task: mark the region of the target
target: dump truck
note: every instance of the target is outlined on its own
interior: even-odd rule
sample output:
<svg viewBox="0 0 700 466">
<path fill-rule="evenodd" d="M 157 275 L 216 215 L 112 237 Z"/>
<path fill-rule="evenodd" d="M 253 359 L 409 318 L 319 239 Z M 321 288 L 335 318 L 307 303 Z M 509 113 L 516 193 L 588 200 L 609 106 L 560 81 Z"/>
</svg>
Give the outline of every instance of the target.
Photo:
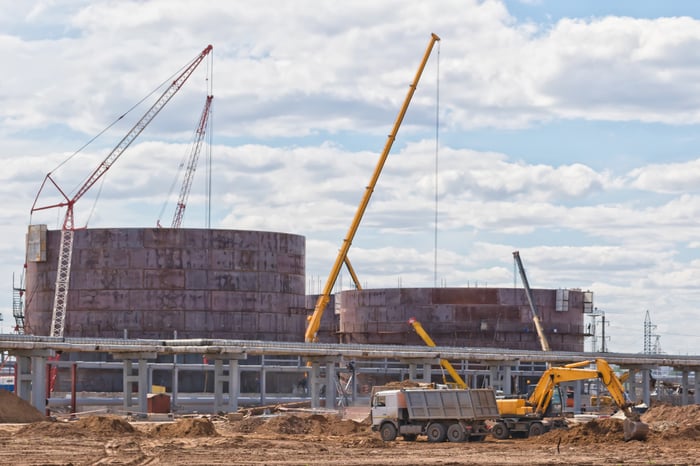
<svg viewBox="0 0 700 466">
<path fill-rule="evenodd" d="M 384 390 L 375 393 L 372 399 L 370 412 L 373 431 L 379 432 L 383 441 L 394 441 L 400 434 L 405 441 L 415 441 L 419 435 L 427 436 L 428 442 L 442 442 L 448 439 L 450 442 L 481 441 L 489 432 L 487 421 L 498 418 L 499 414 L 494 389 L 420 389 L 406 389 Z"/>
</svg>

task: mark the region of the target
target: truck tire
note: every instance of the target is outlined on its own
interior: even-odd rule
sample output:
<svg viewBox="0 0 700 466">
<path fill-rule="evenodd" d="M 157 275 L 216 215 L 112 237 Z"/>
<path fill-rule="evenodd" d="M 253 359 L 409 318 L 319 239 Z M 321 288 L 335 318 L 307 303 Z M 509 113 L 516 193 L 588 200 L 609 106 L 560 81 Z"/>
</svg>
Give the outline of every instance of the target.
<svg viewBox="0 0 700 466">
<path fill-rule="evenodd" d="M 509 429 L 504 422 L 498 422 L 492 426 L 491 431 L 492 435 L 497 439 L 502 440 L 508 439 L 510 435 Z"/>
<path fill-rule="evenodd" d="M 466 433 L 462 427 L 459 423 L 454 423 L 449 426 L 447 430 L 447 439 L 451 442 L 464 442 L 466 439 Z"/>
<path fill-rule="evenodd" d="M 383 441 L 392 441 L 396 439 L 397 435 L 397 429 L 392 423 L 388 422 L 381 426 L 380 431 L 380 435 Z"/>
<path fill-rule="evenodd" d="M 535 423 L 531 424 L 529 429 L 528 436 L 531 437 L 537 436 L 541 435 L 545 433 L 545 428 L 543 424 L 539 422 L 533 422 Z"/>
<path fill-rule="evenodd" d="M 446 428 L 444 424 L 438 423 L 433 423 L 429 425 L 429 426 L 426 432 L 427 437 L 429 442 L 441 442 L 445 441 L 446 437 Z"/>
</svg>

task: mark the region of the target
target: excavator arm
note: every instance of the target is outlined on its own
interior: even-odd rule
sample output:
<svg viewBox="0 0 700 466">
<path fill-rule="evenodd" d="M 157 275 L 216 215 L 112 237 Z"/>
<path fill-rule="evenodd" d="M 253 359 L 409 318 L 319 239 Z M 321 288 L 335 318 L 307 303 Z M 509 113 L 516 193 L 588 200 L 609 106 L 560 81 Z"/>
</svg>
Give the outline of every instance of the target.
<svg viewBox="0 0 700 466">
<path fill-rule="evenodd" d="M 545 413 L 551 401 L 555 388 L 560 383 L 579 380 L 600 379 L 608 390 L 618 408 L 625 414 L 624 429 L 624 435 L 625 441 L 632 440 L 644 440 L 648 433 L 648 425 L 640 421 L 640 415 L 631 408 L 633 404 L 627 396 L 621 380 L 617 376 L 607 361 L 599 358 L 595 360 L 596 369 L 583 369 L 594 361 L 584 361 L 559 367 L 553 367 L 545 371 L 528 400 L 528 404 L 533 407 L 535 413 L 541 416 Z"/>
<path fill-rule="evenodd" d="M 455 385 L 460 389 L 464 389 L 468 388 L 467 385 L 448 360 L 444 359 L 440 359 L 441 366 L 449 373 L 453 380 Z M 433 347 L 437 346 L 418 320 L 413 317 L 408 321 L 413 327 L 416 332 L 423 340 L 427 346 Z"/>
</svg>

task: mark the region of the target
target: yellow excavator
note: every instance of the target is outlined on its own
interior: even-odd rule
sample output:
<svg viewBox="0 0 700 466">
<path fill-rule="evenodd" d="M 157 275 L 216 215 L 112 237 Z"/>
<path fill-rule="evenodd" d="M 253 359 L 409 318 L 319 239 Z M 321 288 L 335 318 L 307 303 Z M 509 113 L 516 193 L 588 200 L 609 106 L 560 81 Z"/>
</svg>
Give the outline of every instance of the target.
<svg viewBox="0 0 700 466">
<path fill-rule="evenodd" d="M 581 380 L 600 379 L 606 387 L 613 401 L 625 416 L 623 428 L 625 441 L 634 440 L 646 440 L 649 429 L 648 425 L 640 421 L 640 414 L 633 409 L 633 404 L 625 394 L 623 383 L 628 374 L 619 378 L 605 359 L 595 359 L 596 369 L 587 369 L 593 362 L 588 360 L 557 367 L 550 367 L 543 373 L 529 398 L 496 399 L 500 417 L 492 426 L 491 433 L 496 439 L 506 439 L 510 437 L 526 437 L 540 435 L 554 427 L 566 427 L 561 411 L 554 414 L 552 401 L 556 397 L 560 400 L 558 404 L 561 408 L 561 395 L 559 391 L 559 383 Z M 440 359 L 441 366 L 449 373 L 453 380 L 452 385 L 458 388 L 467 388 L 467 385 L 447 359 Z M 435 343 L 417 319 L 412 317 L 408 322 L 428 346 L 435 347 Z"/>
<path fill-rule="evenodd" d="M 643 440 L 647 438 L 649 428 L 647 424 L 641 422 L 639 413 L 633 409 L 634 404 L 628 399 L 621 381 L 606 360 L 597 358 L 595 361 L 583 361 L 559 367 L 551 367 L 544 372 L 531 394 L 528 398 L 498 399 L 498 406 L 501 417 L 492 427 L 491 433 L 495 438 L 502 439 L 509 438 L 513 434 L 524 437 L 542 434 L 551 428 L 559 426 L 561 422 L 560 413 L 551 412 L 553 398 L 558 394 L 558 386 L 562 383 L 579 380 L 600 379 L 606 387 L 615 404 L 625 417 L 623 428 L 625 441 L 634 440 Z M 586 368 L 595 362 L 596 369 Z M 550 420 L 545 419 L 551 416 Z"/>
</svg>

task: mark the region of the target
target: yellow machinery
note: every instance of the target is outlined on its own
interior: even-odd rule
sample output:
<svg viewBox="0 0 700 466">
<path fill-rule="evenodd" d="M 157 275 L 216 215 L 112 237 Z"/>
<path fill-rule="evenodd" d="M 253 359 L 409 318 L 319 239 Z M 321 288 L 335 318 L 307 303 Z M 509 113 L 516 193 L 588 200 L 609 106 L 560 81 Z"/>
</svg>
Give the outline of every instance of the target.
<svg viewBox="0 0 700 466">
<path fill-rule="evenodd" d="M 322 293 L 317 300 L 313 314 L 309 316 L 305 337 L 305 342 L 314 342 L 318 340 L 317 333 L 320 327 L 322 315 L 330 299 L 330 295 L 343 263 L 346 263 L 357 288 L 362 289 L 347 257 L 348 252 L 365 211 L 367 207 L 381 172 L 392 146 L 428 59 L 435 43 L 441 39 L 436 34 L 432 34 L 429 44 L 400 111 L 394 124 L 392 131 L 389 135 L 383 151 L 362 199 L 325 284 Z"/>
<path fill-rule="evenodd" d="M 448 385 L 453 385 L 457 388 L 464 389 L 468 388 L 467 385 L 447 359 L 440 359 L 441 366 L 449 373 L 453 380 L 451 383 L 446 381 L 443 375 L 443 381 Z M 429 347 L 435 347 L 436 345 L 432 339 L 423 328 L 419 321 L 418 321 L 413 317 L 408 321 L 413 327 L 416 332 L 424 341 Z"/>
<path fill-rule="evenodd" d="M 561 419 L 545 422 L 545 417 L 555 413 L 549 413 L 553 398 L 561 383 L 580 380 L 600 379 L 606 387 L 613 402 L 625 414 L 624 429 L 624 440 L 645 440 L 648 433 L 648 425 L 640 421 L 638 413 L 632 409 L 633 403 L 627 399 L 623 385 L 630 373 L 626 373 L 619 378 L 605 359 L 595 359 L 596 369 L 587 369 L 593 362 L 588 360 L 557 367 L 550 367 L 543 373 L 529 398 L 496 399 L 500 417 L 492 428 L 492 434 L 499 439 L 506 439 L 513 435 L 524 437 L 541 435 L 552 427 L 561 427 L 566 426 Z M 453 380 L 452 384 L 460 388 L 467 388 L 466 384 L 448 360 L 441 359 L 440 364 L 449 373 Z M 408 321 L 428 346 L 435 347 L 436 345 L 420 323 L 414 317 Z M 561 413 L 556 414 L 559 418 Z"/>
<path fill-rule="evenodd" d="M 566 365 L 561 367 L 551 367 L 544 372 L 529 398 L 505 399 L 498 400 L 499 411 L 501 418 L 492 428 L 492 434 L 498 439 L 506 439 L 513 433 L 521 433 L 524 437 L 542 434 L 552 426 L 542 422 L 548 413 L 555 391 L 561 383 L 579 380 L 600 379 L 606 387 L 617 406 L 625 415 L 624 428 L 624 440 L 644 440 L 648 433 L 648 425 L 640 421 L 639 414 L 632 409 L 633 403 L 629 401 L 625 393 L 622 383 L 605 359 L 595 359 L 596 369 L 585 369 L 594 361 L 583 361 Z"/>
</svg>

